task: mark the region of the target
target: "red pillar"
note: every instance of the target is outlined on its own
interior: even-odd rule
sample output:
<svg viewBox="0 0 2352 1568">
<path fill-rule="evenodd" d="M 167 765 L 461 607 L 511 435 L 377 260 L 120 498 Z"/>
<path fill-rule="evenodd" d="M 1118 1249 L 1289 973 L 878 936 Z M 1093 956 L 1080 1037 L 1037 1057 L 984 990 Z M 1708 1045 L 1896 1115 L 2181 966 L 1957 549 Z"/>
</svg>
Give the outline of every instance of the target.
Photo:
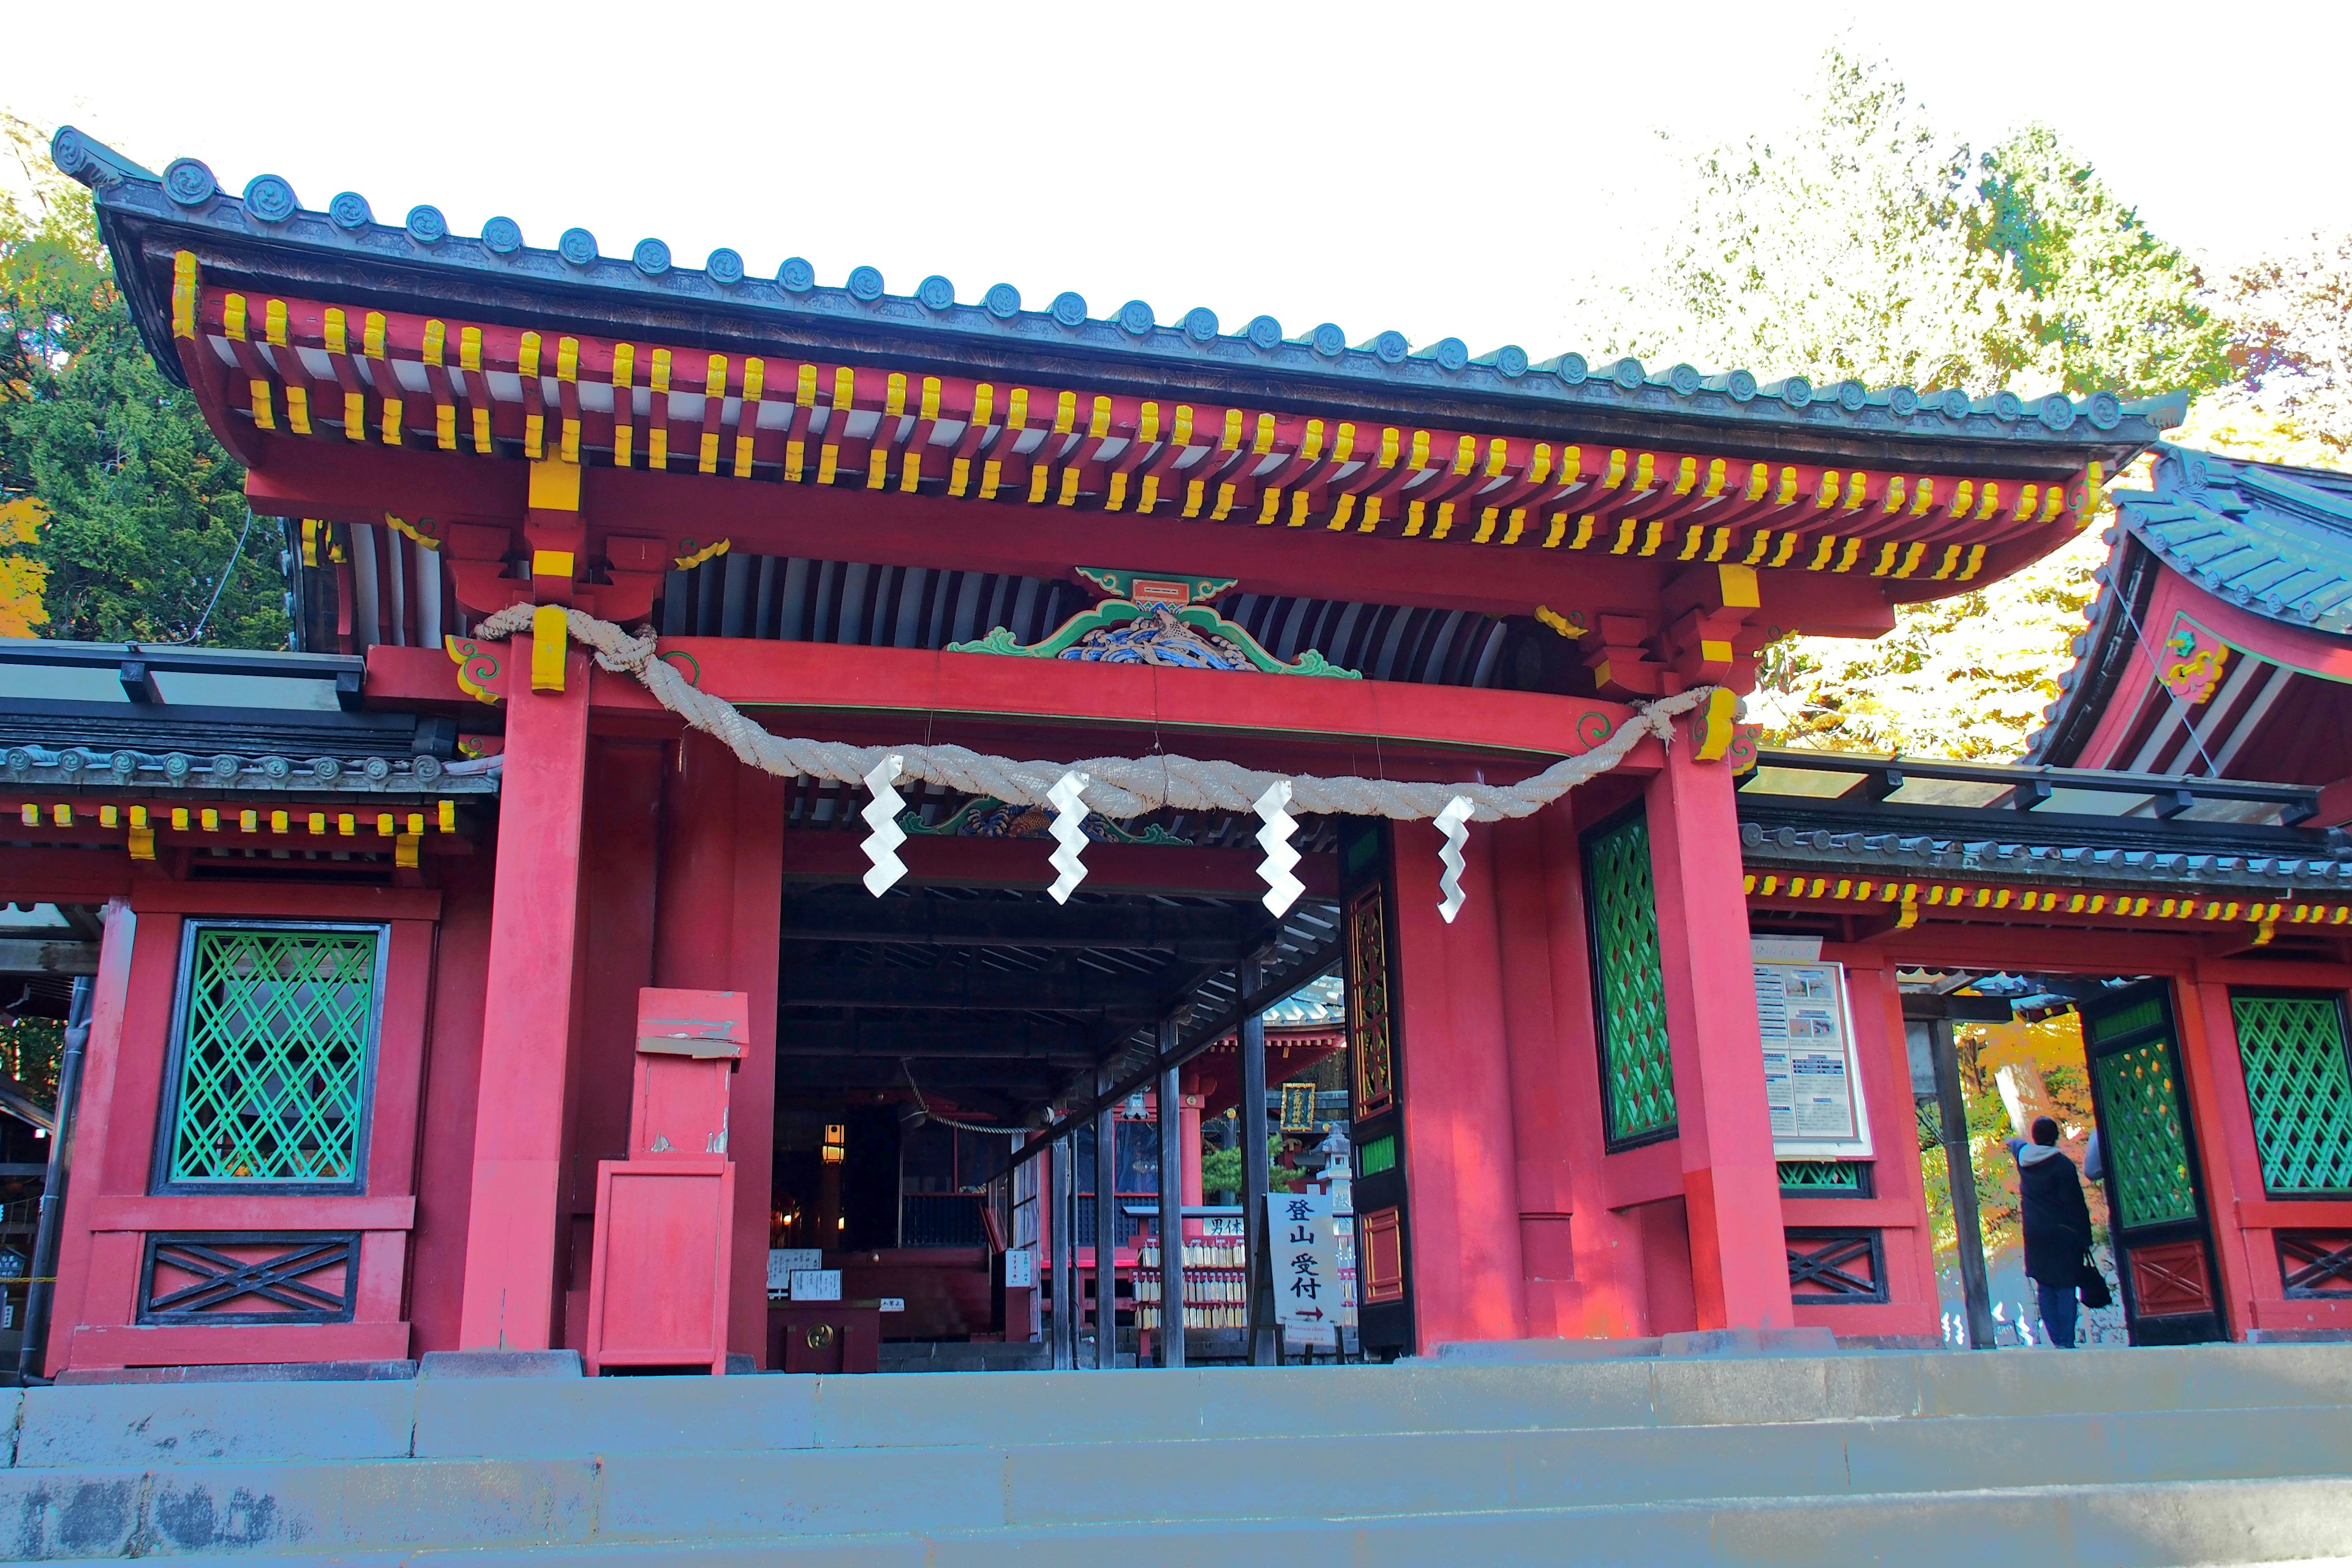
<svg viewBox="0 0 2352 1568">
<path fill-rule="evenodd" d="M 453 857 L 438 876 L 444 901 L 436 940 L 429 1052 L 425 1071 L 410 1294 L 415 1354 L 460 1349 L 481 1058 L 482 1034 L 489 981 L 488 957 L 495 897 L 493 857 Z"/>
<path fill-rule="evenodd" d="M 1732 774 L 1724 763 L 1695 762 L 1689 743 L 1678 737 L 1646 793 L 1696 1310 L 1699 1328 L 1784 1328 L 1793 1326 L 1779 1188 L 1766 1101 Z"/>
<path fill-rule="evenodd" d="M 591 666 L 584 653 L 568 654 L 564 691 L 538 693 L 518 679 L 509 700 L 500 796 L 499 823 L 460 1333 L 464 1349 L 544 1350 L 554 1344 L 562 1160 L 574 1010 L 580 859 Z M 519 671 L 530 668 L 531 637 L 519 634 L 509 653 Z"/>
<path fill-rule="evenodd" d="M 567 1233 L 560 1247 L 566 1268 L 562 1342 L 576 1348 L 584 1344 L 588 1316 L 598 1162 L 628 1159 L 632 1093 L 636 1068 L 635 1029 L 640 989 L 653 984 L 654 939 L 663 781 L 673 749 L 656 742 L 600 737 L 593 741 L 583 849 L 582 1011 L 577 1030 L 563 1206 Z"/>
<path fill-rule="evenodd" d="M 1580 1293 L 1574 1246 L 1577 1188 L 1571 1160 L 1576 1105 L 1593 1101 L 1597 1075 L 1575 1076 L 1564 1037 L 1572 1023 L 1562 1010 L 1551 965 L 1551 914 L 1548 890 L 1558 871 L 1548 864 L 1545 823 L 1536 817 L 1494 824 L 1492 864 L 1509 1084 L 1517 1205 L 1528 1332 L 1542 1337 L 1578 1333 Z"/>
<path fill-rule="evenodd" d="M 1181 1195 L 1183 1206 L 1199 1207 L 1204 1204 L 1202 1167 L 1202 1151 L 1201 1096 L 1198 1078 L 1189 1067 L 1179 1076 L 1182 1100 L 1180 1110 L 1180 1135 L 1182 1156 Z M 1197 1237 L 1202 1230 L 1201 1220 L 1187 1220 L 1181 1232 L 1185 1237 Z"/>
<path fill-rule="evenodd" d="M 736 1167 L 729 1351 L 764 1360 L 767 1320 L 765 1283 L 772 1172 L 784 809 L 783 781 L 747 766 L 713 741 L 688 733 L 664 780 L 664 841 L 653 956 L 656 985 L 748 993 L 753 1037 L 730 1089 L 729 1153 Z"/>
<path fill-rule="evenodd" d="M 1465 848 L 1465 904 L 1451 926 L 1439 917 L 1440 837 L 1429 823 L 1404 823 L 1394 828 L 1393 879 L 1412 1285 L 1416 1338 L 1424 1352 L 1444 1342 L 1517 1339 L 1527 1335 L 1508 1058 L 1495 897 L 1495 840 L 1490 827 L 1473 824 Z"/>
<path fill-rule="evenodd" d="M 2218 1302 L 2231 1338 L 2242 1341 L 2250 1329 L 2273 1326 L 2258 1320 L 2257 1279 L 2264 1294 L 2280 1276 L 2250 1250 L 2240 1194 L 2263 1195 L 2264 1189 L 2229 986 L 2200 963 L 2175 979 L 2173 990 L 2183 1081 L 2183 1104 L 2195 1130 L 2222 1300 Z"/>
<path fill-rule="evenodd" d="M 144 1184 L 127 1188 L 109 1181 L 110 1167 L 121 1162 L 109 1136 L 115 1127 L 114 1095 L 121 1058 L 126 1016 L 142 1002 L 151 1008 L 168 1004 L 177 954 L 152 939 L 146 952 L 137 951 L 138 920 L 128 901 L 117 897 L 105 904 L 99 965 L 92 985 L 90 1031 L 84 1049 L 83 1070 L 75 1119 L 73 1161 L 64 1213 L 58 1216 L 60 1242 L 41 1370 L 51 1377 L 73 1364 L 71 1348 L 74 1327 L 86 1320 L 88 1292 L 98 1237 L 93 1233 L 99 1197 L 121 1191 L 143 1191 Z M 139 958 L 149 995 L 134 998 L 131 984 L 134 958 Z M 158 922 L 171 926 L 176 938 L 177 920 Z"/>
<path fill-rule="evenodd" d="M 1557 1054 L 1551 1072 L 1566 1086 L 1567 1115 L 1556 1131 L 1566 1183 L 1574 1201 L 1569 1237 L 1576 1280 L 1572 1318 L 1560 1318 L 1552 1331 L 1562 1337 L 1622 1338 L 1643 1334 L 1648 1317 L 1642 1269 L 1642 1234 L 1638 1224 L 1611 1206 L 1601 1096 L 1601 1080 L 1579 826 L 1570 805 L 1549 809 L 1536 816 L 1543 850 L 1548 973 L 1552 995 Z M 1565 1310 L 1570 1304 L 1563 1292 L 1555 1310 Z"/>
</svg>

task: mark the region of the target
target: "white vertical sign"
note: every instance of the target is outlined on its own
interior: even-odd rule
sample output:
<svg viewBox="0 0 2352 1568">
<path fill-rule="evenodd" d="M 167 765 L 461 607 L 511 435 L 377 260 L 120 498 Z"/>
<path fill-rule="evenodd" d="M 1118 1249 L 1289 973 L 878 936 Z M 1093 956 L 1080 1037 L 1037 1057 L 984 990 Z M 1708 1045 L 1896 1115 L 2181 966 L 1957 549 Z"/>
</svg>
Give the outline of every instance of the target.
<svg viewBox="0 0 2352 1568">
<path fill-rule="evenodd" d="M 1335 1346 L 1344 1293 L 1328 1194 L 1267 1194 L 1267 1217 L 1276 1321 L 1283 1328 L 1286 1344 Z"/>
</svg>

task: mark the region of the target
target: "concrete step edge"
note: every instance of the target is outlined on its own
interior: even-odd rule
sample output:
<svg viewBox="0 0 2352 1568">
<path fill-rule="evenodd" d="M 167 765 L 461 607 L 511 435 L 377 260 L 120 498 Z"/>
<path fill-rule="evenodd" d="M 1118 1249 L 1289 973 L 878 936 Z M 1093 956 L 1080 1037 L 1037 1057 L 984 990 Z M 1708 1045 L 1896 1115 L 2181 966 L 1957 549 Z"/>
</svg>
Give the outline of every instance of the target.
<svg viewBox="0 0 2352 1568">
<path fill-rule="evenodd" d="M 68 1458 L 51 1462 L 27 1458 L 0 1468 L 0 1475 L 135 1469 L 201 1470 L 215 1467 L 331 1467 L 397 1464 L 582 1462 L 638 1458 L 727 1458 L 756 1454 L 894 1454 L 918 1465 L 926 1458 L 985 1453 L 1202 1449 L 1230 1445 L 1384 1443 L 1392 1440 L 1441 1446 L 1456 1439 L 1577 1437 L 1601 1443 L 1613 1436 L 1665 1433 L 1752 1435 L 1754 1441 L 1769 1442 L 1773 1434 L 1936 1430 L 1973 1437 L 2004 1428 L 2040 1432 L 2059 1426 L 2157 1420 L 2198 1422 L 2217 1440 L 2243 1426 L 2263 1428 L 2286 1416 L 2340 1420 L 2352 1431 L 2352 1403 L 2259 1407 L 2191 1406 L 2147 1411 L 2031 1411 L 1958 1415 L 1888 1415 L 1688 1423 L 1615 1423 L 1424 1426 L 1401 1426 L 1381 1430 L 1339 1431 L 1141 1432 L 1111 1438 L 1090 1435 L 928 1442 L 803 1442 L 707 1446 L 599 1445 L 591 1440 L 558 1452 L 527 1450 L 457 1453 L 380 1452 L 320 1456 L 255 1453 L 205 1455 L 176 1447 L 167 1454 Z"/>
<path fill-rule="evenodd" d="M 457 1544 L 341 1551 L 307 1547 L 174 1555 L 182 1568 L 218 1568 L 300 1558 L 340 1568 L 523 1568 L 747 1567 L 787 1562 L 803 1568 L 1045 1568 L 1101 1563 L 1112 1545 L 1123 1568 L 1173 1568 L 1234 1552 L 1232 1561 L 1260 1560 L 1286 1543 L 1328 1553 L 1333 1544 L 1353 1547 L 1347 1560 L 1363 1568 L 1426 1563 L 1432 1553 L 1541 1548 L 1540 1561 L 1559 1561 L 1570 1544 L 1579 1564 L 1652 1568 L 1660 1561 L 1723 1565 L 1812 1561 L 1890 1561 L 1914 1568 L 1975 1568 L 2011 1553 L 2042 1568 L 2180 1568 L 2181 1564 L 2336 1563 L 2352 1550 L 2352 1477 L 1889 1492 L 1854 1499 L 1746 1499 L 1550 1509 L 1437 1511 L 1381 1516 L 1196 1521 L 1146 1526 L 1047 1525 L 740 1538 L 728 1541 L 625 1541 L 491 1548 Z M 126 1556 L 42 1559 L 55 1568 L 94 1568 Z M 1496 1561 L 1539 1560 L 1531 1552 Z"/>
</svg>

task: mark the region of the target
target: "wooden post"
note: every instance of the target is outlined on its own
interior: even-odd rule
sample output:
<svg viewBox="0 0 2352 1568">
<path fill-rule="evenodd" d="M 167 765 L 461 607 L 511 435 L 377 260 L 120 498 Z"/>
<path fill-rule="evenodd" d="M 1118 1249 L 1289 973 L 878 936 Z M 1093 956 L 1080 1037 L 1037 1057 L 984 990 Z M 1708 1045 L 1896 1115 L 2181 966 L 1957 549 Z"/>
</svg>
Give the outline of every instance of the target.
<svg viewBox="0 0 2352 1568">
<path fill-rule="evenodd" d="M 567 652 L 564 689 L 541 692 L 520 679 L 511 683 L 502 776 L 495 899 L 492 916 L 459 1344 L 466 1350 L 546 1350 L 553 1345 L 562 1160 L 575 997 L 581 842 L 591 665 L 583 653 Z M 518 668 L 532 668 L 531 637 L 518 635 L 510 654 Z"/>
<path fill-rule="evenodd" d="M 1995 1324 L 1991 1315 L 1988 1271 L 1983 1250 L 1979 1204 L 1969 1144 L 1965 1100 L 1958 1074 L 1954 1027 L 1948 1017 L 1928 1021 L 1935 1074 L 1940 1129 L 1956 1223 L 1957 1249 L 1971 1349 L 1997 1349 Z"/>
<path fill-rule="evenodd" d="M 1052 1183 L 1053 1307 L 1053 1341 L 1055 1370 L 1071 1370 L 1076 1367 L 1078 1295 L 1076 1279 L 1075 1136 L 1066 1135 L 1057 1141 L 1045 1157 L 1050 1163 Z"/>
<path fill-rule="evenodd" d="M 1181 1370 L 1185 1364 L 1185 1316 L 1182 1259 L 1185 1242 L 1181 1215 L 1186 1172 L 1183 1134 L 1188 1120 L 1182 1109 L 1178 1068 L 1169 1068 L 1160 1075 L 1157 1114 L 1159 1209 L 1158 1231 L 1160 1264 L 1160 1314 L 1163 1367 Z M 1174 1019 L 1161 1019 L 1159 1027 L 1159 1047 L 1164 1057 L 1176 1044 L 1177 1030 Z"/>
<path fill-rule="evenodd" d="M 1722 763 L 1701 763 L 1681 736 L 1645 790 L 1696 1319 L 1699 1329 L 1792 1327 L 1793 1316 L 1777 1172 L 1766 1100 L 1732 773 Z"/>
<path fill-rule="evenodd" d="M 1116 1113 L 1113 1105 L 1106 1102 L 1097 1110 L 1093 1174 L 1095 1222 L 1094 1260 L 1097 1331 L 1096 1369 L 1111 1370 L 1116 1368 L 1116 1283 L 1117 1239 L 1120 1215 L 1116 1189 Z M 1111 1081 L 1108 1072 L 1097 1072 L 1096 1090 L 1098 1095 L 1108 1089 Z"/>
<path fill-rule="evenodd" d="M 1250 1365 L 1274 1364 L 1273 1308 L 1266 1293 L 1270 1284 L 1259 1268 L 1267 1240 L 1265 1212 L 1270 1176 L 1266 1110 L 1266 1077 L 1263 1014 L 1254 1010 L 1245 1015 L 1238 1025 L 1238 1068 L 1237 1130 L 1242 1142 L 1244 1181 L 1243 1199 L 1246 1265 L 1245 1310 Z M 1237 970 L 1237 992 L 1244 997 L 1254 995 L 1261 985 L 1262 963 L 1255 956 L 1244 960 Z"/>
</svg>

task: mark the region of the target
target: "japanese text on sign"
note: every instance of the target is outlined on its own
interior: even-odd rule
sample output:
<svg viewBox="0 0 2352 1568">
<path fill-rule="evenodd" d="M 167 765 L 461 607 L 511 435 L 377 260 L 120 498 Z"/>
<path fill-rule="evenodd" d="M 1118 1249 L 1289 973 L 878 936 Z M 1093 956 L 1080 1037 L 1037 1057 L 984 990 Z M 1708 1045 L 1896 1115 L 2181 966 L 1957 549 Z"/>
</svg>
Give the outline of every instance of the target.
<svg viewBox="0 0 2352 1568">
<path fill-rule="evenodd" d="M 1769 1121 L 1777 1152 L 1783 1156 L 1869 1153 L 1869 1133 L 1856 1076 L 1842 966 L 1835 963 L 1759 961 L 1753 966 Z"/>
<path fill-rule="evenodd" d="M 1322 1194 L 1269 1194 L 1266 1200 L 1275 1317 L 1289 1345 L 1334 1345 L 1348 1292 L 1341 1278 L 1329 1196 Z"/>
</svg>

